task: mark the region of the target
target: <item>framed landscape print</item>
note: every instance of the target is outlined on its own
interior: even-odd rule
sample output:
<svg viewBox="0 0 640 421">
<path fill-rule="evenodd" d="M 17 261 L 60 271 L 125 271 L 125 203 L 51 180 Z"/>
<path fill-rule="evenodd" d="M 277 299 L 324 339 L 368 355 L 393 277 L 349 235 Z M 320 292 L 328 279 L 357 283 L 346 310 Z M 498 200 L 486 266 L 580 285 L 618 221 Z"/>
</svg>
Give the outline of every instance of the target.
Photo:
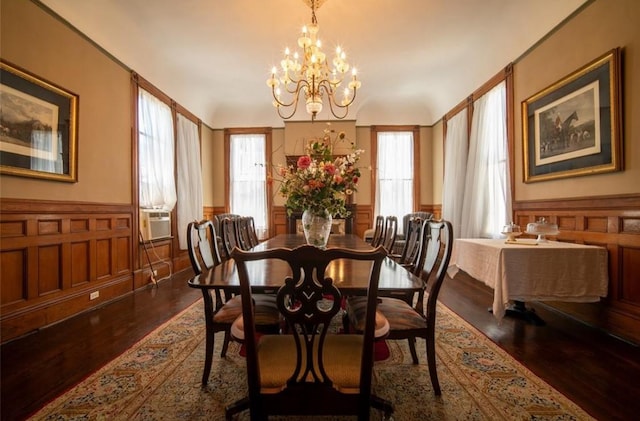
<svg viewBox="0 0 640 421">
<path fill-rule="evenodd" d="M 0 66 L 0 172 L 5 174 L 69 182 L 77 182 L 77 134 L 78 96 L 26 72 L 3 61 Z"/>
<path fill-rule="evenodd" d="M 526 100 L 522 104 L 523 143 L 524 161 L 524 182 L 531 182 L 623 170 L 621 123 L 621 111 L 620 50 L 616 48 L 580 69 Z"/>
</svg>

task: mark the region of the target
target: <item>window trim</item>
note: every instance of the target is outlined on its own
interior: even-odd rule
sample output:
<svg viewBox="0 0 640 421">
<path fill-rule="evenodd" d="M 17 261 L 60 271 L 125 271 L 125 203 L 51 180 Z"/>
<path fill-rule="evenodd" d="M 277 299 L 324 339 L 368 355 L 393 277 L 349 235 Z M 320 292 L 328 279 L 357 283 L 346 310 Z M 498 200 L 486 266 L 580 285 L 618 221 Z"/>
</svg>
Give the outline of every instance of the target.
<svg viewBox="0 0 640 421">
<path fill-rule="evenodd" d="M 140 192 L 139 189 L 139 153 L 138 149 L 139 143 L 138 134 L 139 130 L 138 123 L 138 97 L 140 87 L 167 104 L 170 108 L 172 113 L 174 133 L 174 139 L 177 139 L 177 113 L 181 114 L 185 117 L 194 122 L 198 127 L 199 140 L 202 160 L 202 121 L 184 107 L 177 103 L 167 95 L 137 73 L 132 71 L 131 74 L 131 120 L 132 124 L 131 137 L 131 172 L 132 182 L 131 189 L 132 223 L 132 233 L 134 238 L 137 238 L 140 231 L 139 220 L 139 210 L 140 206 L 139 197 Z M 172 255 L 171 258 L 176 258 L 180 253 L 179 240 L 177 235 L 173 235 L 171 242 Z M 134 253 L 133 267 L 137 269 L 143 268 L 145 260 L 142 257 L 141 253 Z M 177 233 L 177 205 L 171 213 L 172 233 Z M 174 154 L 174 178 L 177 186 L 177 149 Z M 139 245 L 138 240 L 133 240 L 133 244 Z M 174 148 L 177 148 L 177 142 L 174 142 Z"/>
<path fill-rule="evenodd" d="M 231 135 L 248 134 L 259 134 L 265 136 L 265 159 L 266 165 L 265 169 L 267 180 L 271 174 L 271 158 L 270 154 L 272 150 L 272 128 L 268 127 L 257 127 L 253 128 L 224 128 L 224 185 L 225 213 L 230 213 L 230 145 Z M 266 184 L 267 206 L 266 212 L 268 235 L 269 237 L 273 231 L 272 211 L 273 203 L 272 185 L 268 181 Z"/>
<path fill-rule="evenodd" d="M 414 151 L 413 158 L 413 211 L 420 210 L 421 201 L 420 198 L 420 173 L 418 165 L 420 154 L 420 127 L 417 125 L 371 125 L 371 132 L 371 197 L 370 202 L 375 210 L 376 204 L 377 168 L 378 132 L 412 132 L 413 136 L 413 147 Z"/>
</svg>

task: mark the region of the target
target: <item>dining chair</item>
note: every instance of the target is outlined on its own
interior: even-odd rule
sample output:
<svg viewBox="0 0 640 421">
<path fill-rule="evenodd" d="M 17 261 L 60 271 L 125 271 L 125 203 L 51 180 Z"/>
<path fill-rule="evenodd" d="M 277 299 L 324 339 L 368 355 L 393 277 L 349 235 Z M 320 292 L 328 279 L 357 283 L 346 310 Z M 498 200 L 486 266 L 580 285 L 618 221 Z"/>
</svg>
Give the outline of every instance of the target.
<svg viewBox="0 0 640 421">
<path fill-rule="evenodd" d="M 255 226 L 255 221 L 253 217 L 249 216 L 247 218 L 248 231 L 251 245 L 251 247 L 254 247 L 259 244 L 259 241 L 257 233 Z"/>
<path fill-rule="evenodd" d="M 385 249 L 388 253 L 392 253 L 394 245 L 396 240 L 398 224 L 397 216 L 387 216 L 385 220 L 384 237 L 381 244 Z"/>
<path fill-rule="evenodd" d="M 381 245 L 384 235 L 385 218 L 381 215 L 377 215 L 375 221 L 374 230 L 371 241 L 371 245 L 374 247 Z"/>
<path fill-rule="evenodd" d="M 224 218 L 220 221 L 221 231 L 221 236 L 225 258 L 230 258 L 232 250 L 236 247 L 240 247 L 237 235 L 237 228 L 236 223 L 238 216 L 233 218 Z"/>
<path fill-rule="evenodd" d="M 426 354 L 431 381 L 435 395 L 440 395 L 441 391 L 437 375 L 435 355 L 435 337 L 436 305 L 439 292 L 446 274 L 451 255 L 453 240 L 453 232 L 452 225 L 447 221 L 426 221 L 429 236 L 424 257 L 424 262 L 420 270 L 420 276 L 423 282 L 423 287 L 420 291 L 413 306 L 404 300 L 391 297 L 380 297 L 377 309 L 379 326 L 388 323 L 389 327 L 384 340 L 407 339 L 414 364 L 418 364 L 418 356 L 415 347 L 416 337 L 424 338 L 426 342 Z M 365 328 L 367 309 L 367 302 L 361 297 L 347 297 L 345 317 L 351 330 L 359 331 Z M 427 297 L 426 308 L 424 301 L 425 293 Z"/>
<path fill-rule="evenodd" d="M 238 241 L 238 245 L 241 249 L 245 250 L 249 250 L 253 247 L 252 242 L 249 231 L 249 217 L 243 216 L 235 219 L 236 227 L 236 236 Z"/>
<path fill-rule="evenodd" d="M 215 305 L 211 289 L 202 289 L 204 307 L 206 331 L 205 362 L 202 380 L 202 386 L 207 384 L 211 368 L 213 356 L 215 333 L 223 331 L 224 335 L 221 357 L 225 357 L 230 339 L 243 341 L 242 335 L 231 336 L 231 330 L 242 331 L 242 304 L 240 295 L 232 295 L 219 289 L 215 289 Z M 195 274 L 199 275 L 205 271 L 210 270 L 220 263 L 221 259 L 217 244 L 215 228 L 211 221 L 206 220 L 199 222 L 195 221 L 188 224 L 187 231 L 187 241 L 189 257 Z M 256 322 L 262 332 L 277 332 L 280 325 L 280 318 L 275 299 L 275 295 L 261 294 L 255 294 L 255 303 Z"/>
<path fill-rule="evenodd" d="M 419 217 L 415 217 L 408 220 L 407 224 L 405 227 L 405 236 L 404 243 L 401 254 L 392 254 L 389 256 L 412 273 L 421 250 L 422 242 L 421 240 L 425 221 Z"/>
<path fill-rule="evenodd" d="M 373 347 L 378 285 L 381 267 L 386 254 L 382 247 L 364 251 L 339 248 L 320 249 L 310 245 L 303 245 L 292 249 L 278 248 L 257 252 L 248 252 L 236 249 L 231 254 L 237 265 L 243 309 L 248 395 L 226 408 L 226 419 L 231 420 L 234 414 L 250 409 L 250 420 L 266 420 L 269 415 L 356 415 L 359 420 L 368 420 L 371 407 L 381 410 L 387 418 L 394 412 L 392 404 L 372 393 L 374 351 Z M 277 293 L 277 306 L 288 327 L 287 334 L 273 335 L 258 335 L 254 323 L 255 309 L 247 263 L 255 260 L 270 261 L 275 259 L 287 262 L 290 269 Z M 371 265 L 362 331 L 351 334 L 339 334 L 333 317 L 340 313 L 342 296 L 338 286 L 330 276 L 332 269 L 327 266 L 336 259 L 370 261 Z"/>
</svg>

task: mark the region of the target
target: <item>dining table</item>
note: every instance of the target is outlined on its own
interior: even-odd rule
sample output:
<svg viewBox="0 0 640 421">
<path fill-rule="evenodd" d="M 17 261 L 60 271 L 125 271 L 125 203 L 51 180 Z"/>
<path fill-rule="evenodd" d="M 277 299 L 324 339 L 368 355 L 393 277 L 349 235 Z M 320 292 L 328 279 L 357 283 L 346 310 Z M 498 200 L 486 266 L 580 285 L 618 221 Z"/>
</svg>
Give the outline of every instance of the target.
<svg viewBox="0 0 640 421">
<path fill-rule="evenodd" d="M 454 240 L 452 255 L 447 273 L 453 279 L 460 269 L 494 290 L 493 304 L 491 309 L 496 319 L 501 320 L 506 314 L 520 317 L 534 324 L 543 325 L 544 321 L 524 306 L 525 301 L 597 302 L 608 294 L 608 254 L 606 248 L 590 245 L 556 241 L 537 241 L 533 239 L 520 239 L 513 241 L 498 239 L 463 238 Z"/>
<path fill-rule="evenodd" d="M 324 276 L 330 277 L 343 295 L 366 295 L 372 262 L 339 259 L 329 264 Z M 423 283 L 420 277 L 415 275 L 389 257 L 386 257 L 382 265 L 379 280 L 379 294 L 398 297 L 407 300 L 412 300 L 414 294 L 423 288 Z M 188 280 L 188 286 L 203 290 L 203 295 L 206 299 L 211 297 L 207 290 L 216 290 L 239 294 L 240 288 L 238 275 L 235 261 L 231 258 L 200 274 L 195 276 Z M 285 278 L 291 274 L 290 268 L 286 262 L 278 260 L 261 260 L 246 263 L 251 281 L 252 291 L 256 293 L 263 293 L 274 292 L 283 284 Z M 280 234 L 260 243 L 250 250 L 259 251 L 276 248 L 293 248 L 305 244 L 304 234 Z M 332 234 L 326 248 L 337 247 L 359 250 L 371 250 L 372 246 L 359 237 L 353 234 Z"/>
</svg>

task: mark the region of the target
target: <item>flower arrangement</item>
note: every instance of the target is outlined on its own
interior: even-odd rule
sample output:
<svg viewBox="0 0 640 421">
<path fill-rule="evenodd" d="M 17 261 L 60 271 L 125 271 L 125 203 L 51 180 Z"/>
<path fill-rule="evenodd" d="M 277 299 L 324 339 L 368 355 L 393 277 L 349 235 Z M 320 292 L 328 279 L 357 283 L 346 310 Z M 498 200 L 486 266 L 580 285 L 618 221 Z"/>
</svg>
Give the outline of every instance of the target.
<svg viewBox="0 0 640 421">
<path fill-rule="evenodd" d="M 345 155 L 337 156 L 332 155 L 334 143 L 346 140 L 345 132 L 338 133 L 333 141 L 329 130 L 325 128 L 324 137 L 317 139 L 311 139 L 306 146 L 304 155 L 300 156 L 295 165 L 279 166 L 277 172 L 282 179 L 279 191 L 282 196 L 286 198 L 285 206 L 289 215 L 295 210 L 307 210 L 317 215 L 324 215 L 325 210 L 333 216 L 348 216 L 345 199 L 356 191 L 356 186 L 361 172 L 356 165 L 363 150 L 356 149 L 355 144 L 351 143 L 351 152 Z"/>
</svg>

